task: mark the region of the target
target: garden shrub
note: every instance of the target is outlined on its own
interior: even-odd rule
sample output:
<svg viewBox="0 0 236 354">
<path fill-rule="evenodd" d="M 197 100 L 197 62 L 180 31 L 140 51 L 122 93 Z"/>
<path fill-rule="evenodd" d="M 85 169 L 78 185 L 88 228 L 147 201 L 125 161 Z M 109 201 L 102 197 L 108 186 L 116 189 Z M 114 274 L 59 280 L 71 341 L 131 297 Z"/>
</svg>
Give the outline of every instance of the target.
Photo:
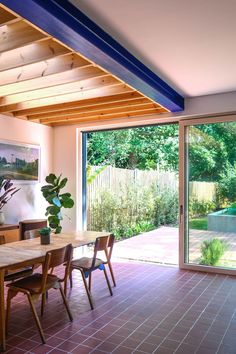
<svg viewBox="0 0 236 354">
<path fill-rule="evenodd" d="M 215 266 L 223 255 L 227 248 L 227 244 L 223 241 L 216 238 L 213 239 L 204 241 L 203 242 L 201 246 L 201 255 L 202 253 L 200 264 L 205 265 Z"/>
<path fill-rule="evenodd" d="M 178 212 L 178 202 L 177 193 L 170 192 L 169 190 L 163 191 L 160 193 L 154 185 L 144 188 L 138 185 L 131 186 L 121 186 L 120 191 L 116 193 L 106 189 L 102 189 L 97 193 L 97 197 L 92 204 L 89 213 L 89 221 L 88 229 L 99 231 L 109 231 L 115 233 L 116 239 L 127 238 L 145 232 L 152 230 L 157 226 L 165 224 L 176 223 Z"/>
<path fill-rule="evenodd" d="M 224 205 L 228 204 L 228 202 L 232 202 L 231 203 L 236 201 L 236 164 L 232 165 L 228 163 L 224 171 L 220 176 L 220 179 L 217 185 L 217 194 L 218 202 L 219 204 Z"/>
<path fill-rule="evenodd" d="M 203 200 L 199 200 L 195 198 L 190 198 L 189 201 L 189 216 L 190 218 L 194 218 L 202 216 L 205 216 L 216 209 L 216 203 L 212 201 L 208 200 L 208 201 Z"/>
<path fill-rule="evenodd" d="M 163 190 L 157 194 L 156 198 L 154 214 L 154 224 L 157 226 L 168 224 L 176 224 L 178 219 L 178 196 L 177 192 L 174 192 L 168 189 L 164 190 Z"/>
</svg>

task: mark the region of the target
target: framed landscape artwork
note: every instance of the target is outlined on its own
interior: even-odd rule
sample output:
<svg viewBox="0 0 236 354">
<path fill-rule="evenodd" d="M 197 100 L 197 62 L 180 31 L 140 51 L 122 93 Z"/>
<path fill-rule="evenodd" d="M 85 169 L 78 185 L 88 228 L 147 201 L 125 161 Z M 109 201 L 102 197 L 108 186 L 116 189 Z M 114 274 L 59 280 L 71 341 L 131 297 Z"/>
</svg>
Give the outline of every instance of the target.
<svg viewBox="0 0 236 354">
<path fill-rule="evenodd" d="M 9 178 L 16 181 L 35 182 L 39 182 L 39 171 L 40 151 L 40 147 L 36 145 L 21 144 L 13 142 L 5 141 L 0 140 L 0 176 L 3 176 L 5 178 Z"/>
</svg>

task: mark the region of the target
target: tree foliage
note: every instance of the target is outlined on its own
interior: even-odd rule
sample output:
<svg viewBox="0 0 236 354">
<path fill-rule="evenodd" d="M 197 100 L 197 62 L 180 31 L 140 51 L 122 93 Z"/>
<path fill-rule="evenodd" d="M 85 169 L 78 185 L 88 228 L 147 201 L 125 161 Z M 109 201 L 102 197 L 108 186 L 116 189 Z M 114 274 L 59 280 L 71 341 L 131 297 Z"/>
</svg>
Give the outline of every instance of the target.
<svg viewBox="0 0 236 354">
<path fill-rule="evenodd" d="M 90 133 L 88 137 L 88 160 L 90 165 L 110 165 L 121 168 L 146 170 L 155 169 L 159 166 L 164 169 L 177 170 L 178 166 L 178 125 L 170 125 L 154 126 L 131 129 L 127 129 Z"/>
<path fill-rule="evenodd" d="M 164 125 L 127 129 L 89 133 L 88 138 L 88 160 L 90 165 L 110 165 L 121 168 L 147 170 L 159 168 L 166 170 L 178 171 L 178 153 L 179 149 L 178 144 L 179 140 L 178 125 L 174 124 Z M 221 179 L 222 173 L 229 165 L 233 167 L 236 160 L 236 146 L 235 142 L 236 132 L 236 122 L 225 122 L 223 123 L 201 124 L 189 128 L 188 143 L 189 168 L 188 172 L 190 181 L 208 181 L 217 182 Z"/>
</svg>

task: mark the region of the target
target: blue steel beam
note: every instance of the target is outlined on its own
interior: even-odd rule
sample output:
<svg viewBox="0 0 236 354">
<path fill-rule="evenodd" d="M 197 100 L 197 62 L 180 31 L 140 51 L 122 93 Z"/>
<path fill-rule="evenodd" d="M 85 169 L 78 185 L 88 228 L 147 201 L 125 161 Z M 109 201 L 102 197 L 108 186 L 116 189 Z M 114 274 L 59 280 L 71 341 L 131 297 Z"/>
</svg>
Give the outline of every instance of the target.
<svg viewBox="0 0 236 354">
<path fill-rule="evenodd" d="M 84 14 L 67 0 L 4 0 L 0 2 L 18 14 L 43 30 L 47 33 L 99 65 L 151 99 L 173 112 L 184 110 L 184 98 L 141 62 Z"/>
</svg>

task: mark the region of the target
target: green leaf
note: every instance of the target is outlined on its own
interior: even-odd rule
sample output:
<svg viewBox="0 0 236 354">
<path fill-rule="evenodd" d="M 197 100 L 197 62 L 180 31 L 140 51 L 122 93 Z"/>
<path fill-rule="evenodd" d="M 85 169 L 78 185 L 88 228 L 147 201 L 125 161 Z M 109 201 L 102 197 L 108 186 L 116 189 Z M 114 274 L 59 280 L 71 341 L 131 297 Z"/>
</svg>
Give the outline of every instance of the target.
<svg viewBox="0 0 236 354">
<path fill-rule="evenodd" d="M 60 226 L 56 227 L 55 232 L 55 234 L 57 234 L 61 233 L 62 228 L 63 227 Z"/>
<path fill-rule="evenodd" d="M 63 198 L 61 201 L 62 206 L 65 208 L 72 208 L 74 205 L 74 201 L 70 198 Z"/>
<path fill-rule="evenodd" d="M 45 198 L 49 204 L 53 204 L 53 200 L 56 196 L 57 197 L 56 193 L 50 194 L 52 195 L 48 194 Z"/>
<path fill-rule="evenodd" d="M 54 229 L 58 227 L 60 222 L 60 220 L 56 217 L 58 216 L 49 216 L 48 218 L 49 226 Z"/>
<path fill-rule="evenodd" d="M 61 211 L 57 214 L 57 216 L 59 220 L 63 220 L 62 216 Z"/>
<path fill-rule="evenodd" d="M 40 236 L 41 235 L 50 235 L 51 231 L 51 228 L 47 227 L 45 227 L 41 229 L 39 231 Z"/>
<path fill-rule="evenodd" d="M 55 185 L 59 186 L 61 178 L 62 175 L 60 174 L 57 178 L 55 182 Z"/>
<path fill-rule="evenodd" d="M 47 191 L 53 188 L 52 185 L 46 185 L 42 187 L 41 186 L 41 190 L 42 192 Z"/>
<path fill-rule="evenodd" d="M 56 179 L 57 179 L 56 175 L 51 173 L 52 174 L 50 174 L 45 178 L 46 182 L 51 184 L 54 185 Z"/>
<path fill-rule="evenodd" d="M 64 188 L 68 180 L 69 179 L 66 178 L 62 179 L 62 180 L 59 185 L 60 190 L 61 189 Z"/>
<path fill-rule="evenodd" d="M 59 209 L 62 205 L 60 200 L 57 196 L 55 197 L 54 197 L 52 201 L 54 205 L 58 207 Z"/>
<path fill-rule="evenodd" d="M 47 207 L 47 208 L 46 210 L 48 214 L 55 215 L 55 216 L 60 212 L 60 208 L 59 207 L 54 205 L 55 206 L 51 206 Z"/>
<path fill-rule="evenodd" d="M 65 193 L 63 194 L 62 194 L 58 197 L 63 198 L 68 198 L 66 197 L 70 198 L 71 197 L 71 193 Z"/>
</svg>

